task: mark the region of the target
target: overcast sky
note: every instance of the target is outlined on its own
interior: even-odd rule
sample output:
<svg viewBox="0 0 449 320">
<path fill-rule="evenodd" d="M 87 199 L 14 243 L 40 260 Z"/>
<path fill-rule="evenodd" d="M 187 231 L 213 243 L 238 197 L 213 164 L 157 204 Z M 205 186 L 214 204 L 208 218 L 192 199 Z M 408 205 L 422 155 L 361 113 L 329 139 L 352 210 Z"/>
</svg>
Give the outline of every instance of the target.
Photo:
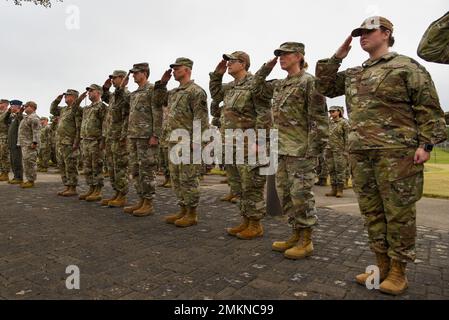
<svg viewBox="0 0 449 320">
<path fill-rule="evenodd" d="M 261 0 L 254 1 L 236 0 L 175 0 L 153 1 L 138 0 L 118 1 L 101 0 L 79 1 L 66 0 L 62 3 L 54 3 L 50 10 L 29 4 L 18 7 L 13 5 L 13 1 L 0 0 L 1 19 L 0 35 L 1 59 L 0 98 L 30 100 L 38 102 L 38 115 L 48 116 L 50 103 L 59 94 L 70 87 L 81 91 L 92 83 L 103 84 L 107 76 L 115 69 L 129 70 L 133 63 L 149 62 L 151 69 L 150 81 L 154 83 L 177 57 L 186 56 L 194 60 L 193 79 L 208 92 L 209 72 L 214 70 L 223 53 L 243 50 L 251 55 L 251 71 L 256 72 L 261 65 L 273 56 L 273 51 L 284 41 L 304 42 L 306 46 L 306 59 L 310 65 L 309 72 L 314 73 L 317 59 L 330 57 L 354 28 L 358 27 L 367 16 L 383 15 L 394 23 L 396 43 L 393 50 L 416 59 L 425 66 L 432 76 L 437 88 L 443 109 L 449 112 L 449 66 L 425 62 L 416 56 L 416 50 L 422 35 L 430 23 L 443 15 L 449 8 L 447 0 L 408 1 L 360 0 L 337 1 L 321 0 L 304 1 L 282 0 L 271 1 Z M 359 65 L 368 58 L 355 38 L 352 51 L 343 64 L 342 69 Z M 282 78 L 287 75 L 277 66 L 270 77 Z M 344 98 L 328 99 L 328 105 L 343 103 Z M 135 90 L 136 85 L 130 80 L 130 90 Z M 173 87 L 178 85 L 173 79 L 169 86 Z M 232 81 L 227 75 L 225 80 Z"/>
</svg>

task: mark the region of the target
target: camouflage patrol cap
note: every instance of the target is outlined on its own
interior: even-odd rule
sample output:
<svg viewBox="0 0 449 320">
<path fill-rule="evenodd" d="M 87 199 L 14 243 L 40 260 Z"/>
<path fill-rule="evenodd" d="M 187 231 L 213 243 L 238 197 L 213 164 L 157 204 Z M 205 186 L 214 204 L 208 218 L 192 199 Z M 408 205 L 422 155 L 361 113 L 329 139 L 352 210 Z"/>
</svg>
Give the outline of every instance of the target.
<svg viewBox="0 0 449 320">
<path fill-rule="evenodd" d="M 245 63 L 248 70 L 250 66 L 250 59 L 249 55 L 245 52 L 241 51 L 237 51 L 230 54 L 223 54 L 223 58 L 225 61 L 234 60 L 239 60 Z"/>
<path fill-rule="evenodd" d="M 67 89 L 67 91 L 63 94 L 68 95 L 79 96 L 79 92 L 77 90 L 71 89 Z"/>
<path fill-rule="evenodd" d="M 5 99 L 0 99 L 0 104 L 9 104 L 9 100 Z"/>
<path fill-rule="evenodd" d="M 95 90 L 99 90 L 97 91 L 103 92 L 103 91 L 102 87 L 96 84 L 93 84 L 88 87 L 86 87 L 86 91 Z"/>
<path fill-rule="evenodd" d="M 372 30 L 379 29 L 381 26 L 389 30 L 393 33 L 393 24 L 387 19 L 383 17 L 379 16 L 375 16 L 365 19 L 360 27 L 353 30 L 351 34 L 353 37 L 357 37 L 361 36 L 363 30 Z"/>
<path fill-rule="evenodd" d="M 29 101 L 24 104 L 25 109 L 27 107 L 31 107 L 35 109 L 36 111 L 37 107 L 37 103 L 36 103 L 33 101 Z"/>
<path fill-rule="evenodd" d="M 338 106 L 332 106 L 329 108 L 329 112 L 333 111 L 337 111 L 343 108 L 344 107 Z"/>
<path fill-rule="evenodd" d="M 134 64 L 132 69 L 130 71 L 131 73 L 138 72 L 150 72 L 149 64 L 147 63 L 136 63 L 138 64 Z"/>
<path fill-rule="evenodd" d="M 22 106 L 23 104 L 23 102 L 19 100 L 11 100 L 10 103 L 11 106 Z"/>
<path fill-rule="evenodd" d="M 187 67 L 191 69 L 193 68 L 193 61 L 191 59 L 183 57 L 181 57 L 176 59 L 175 63 L 171 64 L 170 67 L 171 68 L 175 67 L 176 66 L 183 66 Z"/>
<path fill-rule="evenodd" d="M 298 52 L 304 55 L 305 55 L 305 46 L 303 43 L 293 42 L 286 42 L 282 44 L 281 45 L 281 46 L 273 52 L 275 56 L 280 56 L 283 52 L 292 53 L 296 53 Z"/>
<path fill-rule="evenodd" d="M 126 77 L 127 73 L 126 71 L 120 70 L 116 70 L 108 77 L 112 78 L 119 77 Z"/>
</svg>

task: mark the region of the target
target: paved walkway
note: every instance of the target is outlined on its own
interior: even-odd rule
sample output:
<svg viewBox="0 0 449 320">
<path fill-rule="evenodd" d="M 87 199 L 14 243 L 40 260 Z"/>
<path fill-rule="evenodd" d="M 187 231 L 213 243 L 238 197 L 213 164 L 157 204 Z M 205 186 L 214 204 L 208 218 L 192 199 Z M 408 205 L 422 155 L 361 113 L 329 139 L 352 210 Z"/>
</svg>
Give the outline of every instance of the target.
<svg viewBox="0 0 449 320">
<path fill-rule="evenodd" d="M 225 235 L 225 228 L 240 222 L 237 206 L 216 200 L 227 187 L 215 184 L 219 178 L 208 176 L 203 184 L 199 226 L 181 230 L 163 223 L 163 216 L 176 210 L 176 203 L 172 190 L 158 189 L 155 205 L 156 215 L 145 218 L 134 218 L 117 209 L 103 208 L 95 204 L 60 198 L 55 195 L 61 186 L 57 175 L 41 175 L 36 189 L 24 190 L 2 183 L 0 189 L 0 298 L 5 299 L 449 299 L 449 233 L 441 228 L 422 226 L 418 228 L 418 260 L 408 268 L 410 288 L 403 297 L 395 298 L 374 291 L 370 291 L 354 282 L 354 276 L 375 261 L 367 246 L 367 238 L 362 219 L 357 215 L 344 213 L 348 207 L 340 206 L 337 211 L 326 208 L 319 208 L 320 224 L 314 235 L 315 256 L 301 261 L 286 260 L 281 254 L 270 250 L 272 242 L 289 236 L 290 230 L 283 217 L 267 217 L 264 222 L 266 233 L 262 240 L 244 241 Z M 81 275 L 81 290 L 67 290 L 65 284 L 67 275 L 65 271 L 68 265 L 78 265 Z M 136 200 L 132 191 L 130 200 Z"/>
</svg>

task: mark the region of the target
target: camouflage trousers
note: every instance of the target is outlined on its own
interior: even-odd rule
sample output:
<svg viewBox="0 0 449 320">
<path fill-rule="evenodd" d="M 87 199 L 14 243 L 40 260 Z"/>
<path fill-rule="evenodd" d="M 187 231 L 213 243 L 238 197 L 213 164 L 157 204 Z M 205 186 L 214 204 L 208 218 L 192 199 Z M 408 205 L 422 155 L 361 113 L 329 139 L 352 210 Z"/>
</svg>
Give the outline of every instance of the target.
<svg viewBox="0 0 449 320">
<path fill-rule="evenodd" d="M 232 165 L 228 164 L 230 165 L 225 165 L 225 169 L 227 177 L 228 184 L 231 190 L 231 193 L 235 195 L 241 195 L 242 193 L 242 187 L 241 189 L 242 183 L 241 179 L 237 165 Z"/>
<path fill-rule="evenodd" d="M 325 155 L 324 154 L 318 157 L 318 163 L 316 169 L 316 171 L 318 178 L 323 179 L 327 179 L 329 172 L 327 163 L 325 159 Z"/>
<path fill-rule="evenodd" d="M 96 186 L 103 187 L 104 181 L 102 169 L 103 169 L 104 150 L 101 150 L 100 145 L 100 140 L 91 140 L 83 139 L 82 143 L 83 161 L 83 169 L 87 185 L 92 186 Z"/>
<path fill-rule="evenodd" d="M 169 148 L 165 146 L 161 146 L 163 147 L 160 147 L 159 156 L 159 170 L 162 171 L 165 177 L 170 177 L 169 160 Z"/>
<path fill-rule="evenodd" d="M 128 154 L 127 149 L 125 145 L 119 141 L 115 140 L 111 142 L 112 170 L 109 171 L 111 184 L 114 190 L 122 193 L 123 194 L 127 194 L 129 190 L 128 167 Z"/>
<path fill-rule="evenodd" d="M 41 148 L 40 149 L 38 153 L 38 158 L 39 168 L 46 169 L 48 169 L 51 153 L 51 151 L 50 147 L 46 146 L 45 146 Z"/>
<path fill-rule="evenodd" d="M 423 165 L 414 165 L 414 159 L 415 149 L 395 149 L 393 150 L 365 150 L 361 152 L 352 152 L 350 158 L 353 180 L 354 190 L 357 194 L 360 210 L 365 219 L 365 224 L 368 230 L 370 246 L 373 252 L 386 253 L 392 258 L 403 261 L 414 261 L 416 257 L 415 243 L 416 237 L 416 208 L 415 203 L 422 197 L 423 187 Z"/>
<path fill-rule="evenodd" d="M 264 196 L 265 185 L 267 176 L 261 175 L 259 171 L 260 167 L 246 164 L 244 165 L 235 165 L 238 173 L 238 181 L 240 181 L 240 185 L 238 187 L 241 193 L 240 202 L 240 214 L 244 217 L 255 220 L 260 220 L 264 218 L 266 214 L 266 204 Z"/>
<path fill-rule="evenodd" d="M 128 140 L 129 162 L 129 169 L 134 181 L 134 183 L 137 193 L 141 198 L 150 200 L 154 197 L 156 186 L 156 174 L 158 163 L 158 159 L 159 147 L 151 147 L 149 144 L 149 139 L 133 139 Z"/>
<path fill-rule="evenodd" d="M 113 163 L 112 144 L 113 141 L 110 139 L 106 139 L 105 142 L 104 157 L 103 168 L 104 168 L 103 172 L 106 173 L 106 172 L 109 174 L 111 186 L 114 184 L 112 176 L 114 167 Z"/>
<path fill-rule="evenodd" d="M 26 147 L 22 147 L 22 157 L 24 173 L 25 177 L 27 181 L 32 182 L 36 181 L 37 175 L 37 163 L 38 149 L 32 149 L 31 147 L 27 146 Z"/>
<path fill-rule="evenodd" d="M 0 174 L 3 173 L 9 173 L 10 171 L 10 154 L 8 145 L 7 138 L 0 138 Z"/>
<path fill-rule="evenodd" d="M 22 152 L 21 147 L 17 146 L 10 146 L 9 151 L 10 149 L 10 160 L 11 168 L 13 172 L 14 176 L 14 179 L 23 180 L 23 169 L 22 156 Z"/>
<path fill-rule="evenodd" d="M 80 150 L 73 150 L 73 145 L 59 144 L 59 142 L 56 146 L 57 153 L 57 161 L 58 167 L 60 171 L 62 181 L 65 186 L 78 186 L 78 181 L 77 158 Z"/>
<path fill-rule="evenodd" d="M 325 149 L 325 157 L 329 173 L 332 186 L 343 186 L 345 182 L 346 178 L 348 161 L 346 156 L 343 152 L 329 149 Z"/>
<path fill-rule="evenodd" d="M 169 166 L 171 181 L 173 188 L 178 200 L 178 205 L 183 206 L 190 208 L 194 208 L 198 207 L 200 197 L 199 184 L 199 180 L 201 165 L 195 164 L 183 164 L 175 165 L 170 160 Z"/>
<path fill-rule="evenodd" d="M 316 212 L 314 194 L 312 190 L 316 177 L 315 169 L 317 160 L 316 158 L 310 159 L 303 159 L 296 157 L 281 155 L 279 158 L 278 170 L 276 175 L 277 191 L 283 209 L 283 213 L 288 215 L 289 219 L 289 224 L 296 230 L 316 226 L 318 219 Z"/>
</svg>

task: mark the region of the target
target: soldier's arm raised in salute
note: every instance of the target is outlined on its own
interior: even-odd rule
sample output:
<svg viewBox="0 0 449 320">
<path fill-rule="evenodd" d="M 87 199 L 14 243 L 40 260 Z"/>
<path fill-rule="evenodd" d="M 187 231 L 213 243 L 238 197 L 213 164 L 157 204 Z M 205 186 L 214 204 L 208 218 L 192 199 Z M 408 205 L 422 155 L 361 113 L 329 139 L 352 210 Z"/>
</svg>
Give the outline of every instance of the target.
<svg viewBox="0 0 449 320">
<path fill-rule="evenodd" d="M 151 108 L 152 111 L 153 129 L 152 137 L 150 139 L 150 145 L 155 146 L 159 144 L 159 137 L 161 137 L 162 131 L 163 110 L 163 106 L 167 104 L 168 94 L 166 86 L 171 77 L 171 68 L 165 72 L 160 81 L 155 84 L 154 91 L 152 95 Z"/>
<path fill-rule="evenodd" d="M 83 113 L 83 109 L 80 107 L 81 103 L 87 95 L 87 91 L 86 91 L 77 98 L 73 105 L 74 109 L 73 112 L 75 112 L 75 125 L 76 131 L 73 149 L 76 150 L 79 148 L 81 140 L 80 133 L 81 135 L 81 126 Z"/>
<path fill-rule="evenodd" d="M 60 116 L 61 107 L 59 107 L 59 103 L 60 103 L 63 97 L 63 94 L 60 94 L 51 104 L 50 108 L 50 112 L 54 117 Z"/>
<path fill-rule="evenodd" d="M 222 83 L 223 77 L 227 69 L 227 61 L 223 60 L 217 65 L 217 66 L 214 72 L 211 72 L 210 75 L 209 89 L 211 94 L 212 99 L 217 103 L 219 103 L 224 100 L 224 95 L 226 91 L 227 85 L 226 85 Z"/>
</svg>

